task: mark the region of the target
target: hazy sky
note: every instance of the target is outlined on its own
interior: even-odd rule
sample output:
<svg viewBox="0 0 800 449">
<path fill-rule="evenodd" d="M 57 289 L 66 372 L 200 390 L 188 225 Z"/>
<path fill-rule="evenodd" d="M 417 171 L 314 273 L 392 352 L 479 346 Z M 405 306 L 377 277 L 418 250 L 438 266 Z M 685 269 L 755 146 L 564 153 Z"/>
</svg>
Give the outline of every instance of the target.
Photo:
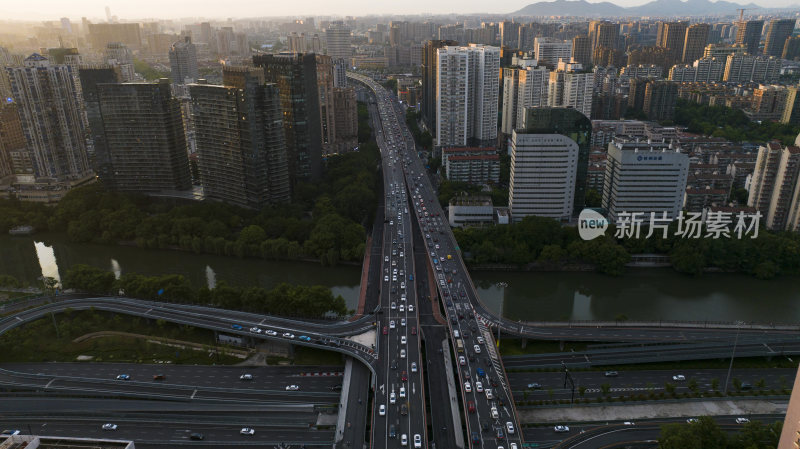
<svg viewBox="0 0 800 449">
<path fill-rule="evenodd" d="M 18 19 L 53 20 L 62 17 L 79 18 L 83 16 L 91 18 L 105 18 L 105 6 L 110 6 L 112 14 L 124 19 L 196 17 L 218 18 L 296 15 L 300 16 L 329 15 L 405 14 L 428 13 L 477 13 L 486 12 L 502 14 L 515 11 L 537 0 L 401 0 L 307 0 L 301 1 L 269 0 L 50 0 L 0 0 L 0 19 Z M 615 0 L 612 2 L 622 6 L 632 6 L 646 3 L 650 0 Z M 770 0 L 764 4 L 774 7 L 787 6 L 797 0 Z M 750 1 L 732 0 L 744 4 Z"/>
</svg>

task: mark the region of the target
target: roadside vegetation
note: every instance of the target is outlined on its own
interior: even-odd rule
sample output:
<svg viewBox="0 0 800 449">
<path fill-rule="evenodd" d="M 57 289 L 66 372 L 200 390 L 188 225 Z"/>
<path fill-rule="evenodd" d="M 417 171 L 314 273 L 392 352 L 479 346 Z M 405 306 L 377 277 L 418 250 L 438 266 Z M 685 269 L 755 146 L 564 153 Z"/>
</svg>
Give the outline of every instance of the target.
<svg viewBox="0 0 800 449">
<path fill-rule="evenodd" d="M 170 363 L 181 364 L 225 364 L 240 363 L 242 359 L 228 354 L 227 348 L 215 344 L 213 331 L 169 323 L 162 320 L 153 320 L 101 311 L 90 310 L 86 311 L 68 311 L 31 322 L 0 335 L 0 363 L 23 362 L 74 362 L 81 356 L 90 356 L 92 362 Z M 120 336 L 110 336 L 74 341 L 83 335 L 108 330 L 135 333 L 202 344 L 207 349 L 201 351 L 155 343 L 139 338 Z"/>
<path fill-rule="evenodd" d="M 527 217 L 518 223 L 477 228 L 455 228 L 453 232 L 469 264 L 500 264 L 524 268 L 529 265 L 556 271 L 575 264 L 589 264 L 599 272 L 614 275 L 623 275 L 631 254 L 667 254 L 674 270 L 685 274 L 700 275 L 708 269 L 752 275 L 760 279 L 769 279 L 778 276 L 800 275 L 800 234 L 792 232 L 772 232 L 761 229 L 756 239 L 745 236 L 741 239 L 731 237 L 688 239 L 674 236 L 678 223 L 672 223 L 667 239 L 657 238 L 644 239 L 648 230 L 643 227 L 640 239 L 614 239 L 615 227 L 611 225 L 605 236 L 589 241 L 581 240 L 575 227 L 563 226 L 555 220 L 541 217 Z"/>
<path fill-rule="evenodd" d="M 734 424 L 731 417 L 731 424 L 739 428 L 738 432 L 729 433 L 730 425 L 717 423 L 712 417 L 700 417 L 696 423 L 674 423 L 662 425 L 658 448 L 663 449 L 773 449 L 777 447 L 782 429 L 783 421 L 777 421 L 770 424 L 763 424 L 757 421 L 752 421 L 743 425 Z"/>
<path fill-rule="evenodd" d="M 184 276 L 177 275 L 145 276 L 133 273 L 126 273 L 117 280 L 112 272 L 85 265 L 79 264 L 68 269 L 63 280 L 64 287 L 95 294 L 110 295 L 121 293 L 126 296 L 140 299 L 189 304 L 209 305 L 227 309 L 282 316 L 317 319 L 343 316 L 348 313 L 344 299 L 340 296 L 334 297 L 330 289 L 323 286 L 307 286 L 282 283 L 270 290 L 259 287 L 236 287 L 220 281 L 213 290 L 206 287 L 195 289 Z"/>
</svg>

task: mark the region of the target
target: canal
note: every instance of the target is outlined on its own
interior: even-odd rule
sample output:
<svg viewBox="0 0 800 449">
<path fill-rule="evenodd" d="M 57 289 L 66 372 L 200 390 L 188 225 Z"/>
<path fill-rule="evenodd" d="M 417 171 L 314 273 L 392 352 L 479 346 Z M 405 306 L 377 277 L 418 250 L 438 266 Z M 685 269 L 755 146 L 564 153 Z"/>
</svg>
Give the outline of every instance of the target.
<svg viewBox="0 0 800 449">
<path fill-rule="evenodd" d="M 528 321 L 549 320 L 613 320 L 623 316 L 631 320 L 750 321 L 781 323 L 800 323 L 800 278 L 784 278 L 762 281 L 745 275 L 709 274 L 696 278 L 683 275 L 668 269 L 635 269 L 620 277 L 581 272 L 473 272 L 473 278 L 482 301 L 492 310 L 512 319 Z M 354 266 L 324 267 L 314 263 L 241 259 L 177 251 L 147 250 L 131 247 L 72 243 L 60 235 L 38 235 L 31 237 L 0 236 L 0 274 L 9 274 L 30 283 L 44 275 L 60 279 L 68 267 L 77 264 L 87 264 L 119 273 L 160 274 L 182 274 L 195 286 L 213 286 L 223 280 L 233 285 L 271 288 L 282 282 L 330 287 L 335 295 L 341 295 L 352 310 L 357 306 L 361 269 Z"/>
</svg>

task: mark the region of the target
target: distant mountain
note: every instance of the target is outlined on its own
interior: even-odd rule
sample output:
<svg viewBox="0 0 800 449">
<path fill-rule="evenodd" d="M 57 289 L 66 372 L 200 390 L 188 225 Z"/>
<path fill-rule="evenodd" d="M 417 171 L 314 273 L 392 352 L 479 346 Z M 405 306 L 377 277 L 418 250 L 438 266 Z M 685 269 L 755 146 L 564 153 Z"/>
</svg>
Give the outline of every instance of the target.
<svg viewBox="0 0 800 449">
<path fill-rule="evenodd" d="M 752 3 L 743 5 L 723 0 L 712 2 L 708 0 L 654 0 L 641 6 L 631 7 L 622 7 L 609 2 L 591 3 L 584 0 L 556 0 L 533 3 L 511 14 L 518 16 L 572 16 L 595 17 L 630 16 L 657 16 L 720 15 L 736 14 L 737 8 L 758 9 L 764 8 Z"/>
<path fill-rule="evenodd" d="M 555 0 L 550 2 L 544 1 L 531 4 L 512 14 L 514 15 L 529 16 L 619 16 L 626 15 L 626 8 L 618 6 L 610 2 L 590 3 L 584 0 Z"/>
</svg>

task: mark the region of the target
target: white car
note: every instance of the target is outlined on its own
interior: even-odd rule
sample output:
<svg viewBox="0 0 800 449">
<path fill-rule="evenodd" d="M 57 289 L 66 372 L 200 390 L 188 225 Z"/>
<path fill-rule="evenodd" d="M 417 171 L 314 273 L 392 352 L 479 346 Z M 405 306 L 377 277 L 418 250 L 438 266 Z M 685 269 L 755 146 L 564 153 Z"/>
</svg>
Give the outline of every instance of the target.
<svg viewBox="0 0 800 449">
<path fill-rule="evenodd" d="M 515 433 L 515 429 L 513 423 L 509 421 L 510 422 L 506 422 L 506 428 L 509 435 L 513 434 Z"/>
<path fill-rule="evenodd" d="M 260 328 L 256 327 L 252 327 L 251 329 L 250 327 L 250 332 L 253 333 L 259 334 L 263 332 L 262 331 Z"/>
<path fill-rule="evenodd" d="M 116 431 L 118 429 L 118 425 L 110 423 L 107 423 L 102 425 L 102 430 L 112 431 Z"/>
<path fill-rule="evenodd" d="M 554 431 L 558 433 L 562 433 L 569 432 L 570 430 L 568 426 L 562 425 L 558 425 L 554 427 Z"/>
<path fill-rule="evenodd" d="M 390 404 L 395 404 L 396 402 L 396 394 L 393 390 L 390 395 Z"/>
<path fill-rule="evenodd" d="M 266 334 L 270 336 L 277 336 L 277 332 L 273 330 L 266 330 L 265 333 Z"/>
<path fill-rule="evenodd" d="M 282 336 L 286 338 L 293 339 L 295 338 L 295 335 L 291 333 L 287 332 L 282 335 Z"/>
<path fill-rule="evenodd" d="M 397 308 L 396 302 L 392 302 L 390 307 L 391 309 L 392 310 L 396 310 Z"/>
<path fill-rule="evenodd" d="M 481 353 L 481 349 L 479 345 L 477 345 L 477 344 L 473 346 L 474 351 L 477 355 L 477 353 Z"/>
<path fill-rule="evenodd" d="M 400 358 L 406 358 L 406 351 L 405 349 L 401 349 L 400 354 Z"/>
<path fill-rule="evenodd" d="M 676 375 L 673 375 L 672 378 L 673 381 L 685 381 L 686 379 L 684 375 L 680 374 Z"/>
<path fill-rule="evenodd" d="M 401 321 L 401 326 L 404 326 L 405 327 L 407 323 L 406 320 L 406 318 L 402 318 Z"/>
<path fill-rule="evenodd" d="M 481 393 L 483 392 L 483 387 L 481 382 L 477 381 L 475 384 L 475 386 L 476 392 Z"/>
<path fill-rule="evenodd" d="M 243 374 L 241 375 L 240 376 L 240 380 L 245 380 L 250 381 L 248 380 L 253 380 L 253 378 L 252 374 Z"/>
<path fill-rule="evenodd" d="M 413 304 L 409 304 L 408 307 L 408 312 L 414 312 L 414 306 Z"/>
<path fill-rule="evenodd" d="M 464 388 L 465 392 L 469 393 L 472 392 L 472 387 L 469 381 L 464 383 Z"/>
<path fill-rule="evenodd" d="M 245 427 L 240 430 L 240 434 L 243 435 L 254 435 L 255 432 L 253 428 Z"/>
<path fill-rule="evenodd" d="M 385 416 L 386 414 L 386 409 L 385 404 L 381 404 L 379 408 L 379 415 L 381 416 Z"/>
<path fill-rule="evenodd" d="M 493 396 L 492 389 L 485 389 L 485 393 L 487 400 L 492 400 L 493 398 Z"/>
<path fill-rule="evenodd" d="M 286 392 L 287 391 L 299 391 L 300 389 L 301 388 L 297 385 L 289 385 L 285 387 Z"/>
<path fill-rule="evenodd" d="M 389 262 L 389 256 L 385 256 L 384 260 L 385 262 Z"/>
<path fill-rule="evenodd" d="M 405 306 L 402 304 L 400 304 L 399 307 L 399 312 L 405 312 Z"/>
<path fill-rule="evenodd" d="M 746 424 L 750 422 L 750 421 L 748 418 L 740 417 L 737 418 L 736 419 L 736 423 L 739 424 Z"/>
<path fill-rule="evenodd" d="M 411 367 L 411 372 L 417 372 L 417 366 L 416 362 L 412 362 Z"/>
<path fill-rule="evenodd" d="M 405 387 L 401 387 L 399 391 L 399 397 L 401 398 L 405 398 L 406 396 L 406 392 Z"/>
<path fill-rule="evenodd" d="M 388 282 L 389 280 L 388 275 L 385 275 L 384 278 L 384 282 Z"/>
<path fill-rule="evenodd" d="M 415 434 L 413 440 L 414 438 L 414 448 L 421 448 L 422 446 L 421 439 L 421 435 L 419 434 Z"/>
<path fill-rule="evenodd" d="M 466 365 L 466 361 L 464 357 L 465 356 L 459 356 L 459 365 L 463 366 Z"/>
<path fill-rule="evenodd" d="M 477 336 L 477 338 L 476 339 L 479 344 L 484 344 L 485 342 L 484 338 L 481 336 Z"/>
<path fill-rule="evenodd" d="M 401 336 L 401 337 L 400 341 L 401 345 L 405 345 L 407 343 L 407 339 L 406 336 Z"/>
<path fill-rule="evenodd" d="M 408 441 L 407 434 L 402 434 L 401 437 L 401 444 L 402 446 L 406 446 L 408 445 Z"/>
<path fill-rule="evenodd" d="M 389 324 L 390 329 L 395 329 L 396 327 L 395 321 L 393 320 L 391 320 Z"/>
</svg>

